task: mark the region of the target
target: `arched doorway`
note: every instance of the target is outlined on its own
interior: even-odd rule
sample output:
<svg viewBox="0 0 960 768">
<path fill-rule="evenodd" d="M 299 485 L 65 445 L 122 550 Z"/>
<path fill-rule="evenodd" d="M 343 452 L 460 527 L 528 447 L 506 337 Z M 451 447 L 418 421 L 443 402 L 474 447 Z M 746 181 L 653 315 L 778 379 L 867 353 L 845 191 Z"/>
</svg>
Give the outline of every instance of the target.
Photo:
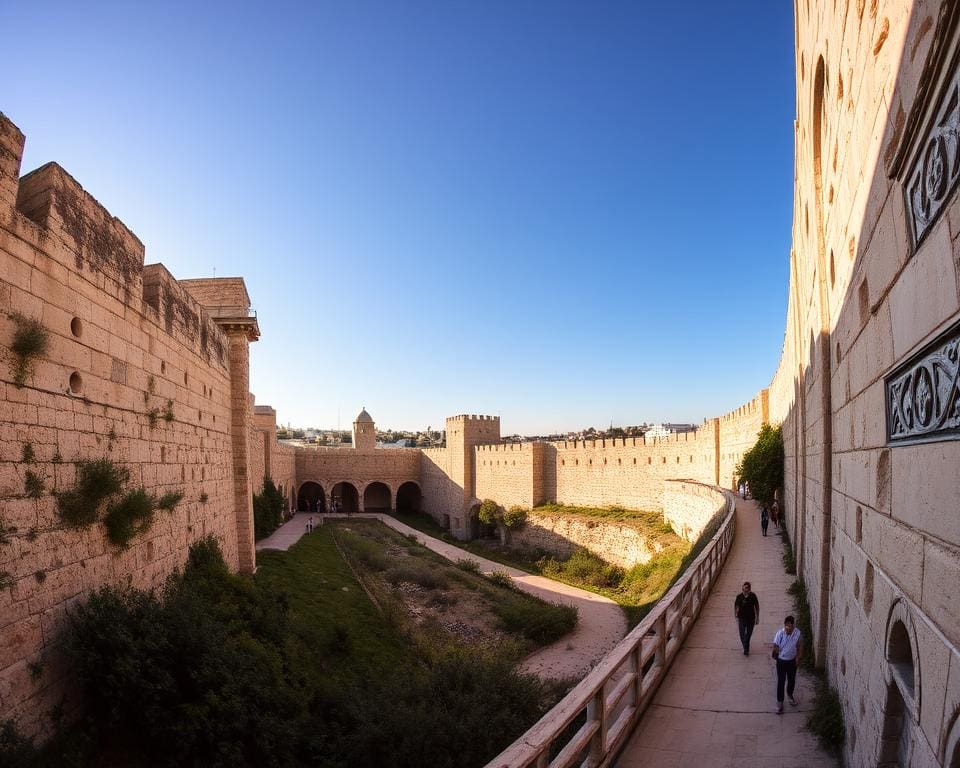
<svg viewBox="0 0 960 768">
<path fill-rule="evenodd" d="M 322 487 L 317 482 L 307 481 L 301 485 L 297 498 L 297 507 L 298 511 L 307 512 L 326 512 L 325 494 Z"/>
<path fill-rule="evenodd" d="M 389 487 L 381 482 L 374 482 L 367 485 L 364 491 L 364 512 L 374 512 L 389 513 L 391 505 L 391 493 Z"/>
<path fill-rule="evenodd" d="M 398 513 L 412 513 L 421 511 L 421 504 L 422 496 L 420 488 L 416 482 L 409 481 L 402 484 L 398 489 L 396 499 L 396 508 Z"/>
<path fill-rule="evenodd" d="M 355 486 L 348 482 L 339 482 L 331 489 L 331 511 L 349 514 L 359 512 L 359 497 L 358 492 Z"/>
<path fill-rule="evenodd" d="M 471 506 L 468 513 L 466 522 L 467 532 L 467 538 L 471 540 L 479 538 L 481 534 L 481 524 L 479 518 L 479 512 L 480 504 L 476 503 Z"/>
</svg>

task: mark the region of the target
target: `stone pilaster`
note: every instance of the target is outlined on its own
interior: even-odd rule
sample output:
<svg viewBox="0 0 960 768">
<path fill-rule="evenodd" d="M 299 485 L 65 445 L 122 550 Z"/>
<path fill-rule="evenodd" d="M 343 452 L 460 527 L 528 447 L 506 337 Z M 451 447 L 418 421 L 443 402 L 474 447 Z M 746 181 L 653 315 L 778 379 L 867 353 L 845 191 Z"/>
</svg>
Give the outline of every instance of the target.
<svg viewBox="0 0 960 768">
<path fill-rule="evenodd" d="M 249 329 L 242 324 L 221 324 L 228 337 L 229 347 L 232 457 L 233 475 L 233 489 L 238 545 L 238 560 L 240 573 L 251 573 L 255 571 L 255 545 L 252 500 L 252 490 L 250 486 L 250 457 L 249 434 L 251 416 L 249 404 Z"/>
</svg>

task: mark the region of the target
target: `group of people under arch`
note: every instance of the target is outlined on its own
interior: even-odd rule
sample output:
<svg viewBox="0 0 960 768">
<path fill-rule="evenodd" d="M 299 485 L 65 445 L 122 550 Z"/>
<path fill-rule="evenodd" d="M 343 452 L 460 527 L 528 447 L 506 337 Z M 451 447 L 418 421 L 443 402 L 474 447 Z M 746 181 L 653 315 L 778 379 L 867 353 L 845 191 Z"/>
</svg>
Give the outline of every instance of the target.
<svg viewBox="0 0 960 768">
<path fill-rule="evenodd" d="M 340 481 L 329 487 L 329 495 L 320 483 L 313 481 L 308 481 L 301 484 L 297 497 L 297 510 L 301 512 L 323 513 L 328 512 L 356 513 L 360 511 L 389 513 L 394 509 L 401 513 L 415 512 L 420 511 L 421 501 L 421 491 L 419 485 L 413 481 L 404 482 L 397 489 L 395 506 L 390 487 L 384 482 L 371 482 L 365 486 L 362 496 L 362 508 L 360 502 L 361 496 L 356 486 L 348 481 Z"/>
</svg>

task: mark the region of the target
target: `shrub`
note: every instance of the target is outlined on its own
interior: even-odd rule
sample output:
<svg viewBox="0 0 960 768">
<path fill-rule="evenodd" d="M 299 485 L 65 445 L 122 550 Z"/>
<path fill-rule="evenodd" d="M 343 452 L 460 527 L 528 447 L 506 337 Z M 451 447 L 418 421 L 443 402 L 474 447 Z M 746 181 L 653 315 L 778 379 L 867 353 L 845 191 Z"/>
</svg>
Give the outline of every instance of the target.
<svg viewBox="0 0 960 768">
<path fill-rule="evenodd" d="M 796 563 L 794 554 L 786 525 L 781 524 L 780 529 L 782 540 L 783 549 L 782 554 L 782 559 L 785 571 L 789 575 L 796 575 Z"/>
<path fill-rule="evenodd" d="M 32 464 L 35 460 L 35 454 L 34 449 L 31 443 L 27 442 L 22 445 L 21 463 Z"/>
<path fill-rule="evenodd" d="M 71 616 L 71 629 L 66 635 L 68 656 L 82 688 L 86 709 L 82 728 L 104 754 L 114 755 L 114 764 L 158 765 L 271 766 L 296 764 L 295 750 L 306 713 L 306 700 L 285 645 L 287 618 L 285 601 L 228 571 L 215 541 L 208 538 L 192 549 L 185 572 L 170 577 L 161 594 L 109 588 L 99 590 Z"/>
<path fill-rule="evenodd" d="M 422 674 L 410 674 L 409 670 L 392 674 L 358 694 L 351 704 L 351 711 L 361 726 L 340 761 L 343 765 L 388 766 L 424 765 L 433 768 L 458 768 L 484 765 L 542 715 L 553 701 L 545 695 L 543 685 L 534 677 L 519 674 L 509 662 L 474 652 L 451 651 L 443 655 Z"/>
<path fill-rule="evenodd" d="M 528 511 L 523 507 L 515 504 L 503 513 L 502 521 L 503 525 L 509 529 L 517 529 L 523 526 L 527 519 Z"/>
<path fill-rule="evenodd" d="M 163 415 L 164 420 L 169 423 L 175 420 L 175 415 L 173 409 L 173 401 L 168 398 L 166 405 Z"/>
<path fill-rule="evenodd" d="M 165 492 L 157 501 L 156 506 L 157 508 L 168 512 L 172 511 L 182 499 L 185 493 L 182 490 Z"/>
<path fill-rule="evenodd" d="M 261 492 L 253 497 L 255 540 L 259 540 L 268 536 L 279 527 L 282 521 L 282 514 L 284 503 L 284 499 L 270 477 L 265 477 L 263 483 Z"/>
<path fill-rule="evenodd" d="M 843 711 L 838 692 L 827 683 L 825 679 L 820 678 L 817 682 L 812 710 L 809 715 L 806 722 L 807 728 L 817 736 L 822 747 L 833 754 L 838 754 L 845 740 L 845 729 Z"/>
<path fill-rule="evenodd" d="M 538 644 L 549 644 L 573 630 L 576 625 L 578 612 L 574 606 L 553 605 L 540 600 L 527 600 L 508 599 L 499 601 L 494 606 L 494 610 L 500 620 L 503 629 L 508 632 L 518 633 Z"/>
<path fill-rule="evenodd" d="M 619 586 L 625 577 L 624 569 L 606 562 L 584 548 L 577 548 L 566 561 L 558 561 L 550 557 L 542 558 L 538 564 L 543 574 L 563 580 L 599 588 L 615 588 Z"/>
<path fill-rule="evenodd" d="M 469 558 L 458 558 L 455 563 L 458 568 L 468 573 L 479 574 L 481 573 L 481 569 L 477 561 Z"/>
<path fill-rule="evenodd" d="M 126 493 L 117 501 L 109 506 L 104 521 L 107 531 L 108 538 L 114 545 L 125 547 L 133 537 L 149 529 L 152 523 L 156 504 L 155 498 L 141 488 Z"/>
<path fill-rule="evenodd" d="M 516 590 L 512 577 L 507 572 L 498 570 L 490 573 L 487 577 L 491 582 L 499 587 L 510 590 Z"/>
<path fill-rule="evenodd" d="M 503 512 L 503 508 L 494 501 L 490 499 L 484 499 L 480 505 L 478 512 L 478 518 L 481 523 L 492 526 L 496 525 L 500 522 Z"/>
<path fill-rule="evenodd" d="M 815 667 L 810 609 L 805 584 L 802 578 L 798 578 L 788 589 L 788 593 L 793 597 L 796 626 L 801 632 L 805 652 L 800 662 L 802 667 L 812 671 Z"/>
<path fill-rule="evenodd" d="M 16 327 L 10 349 L 14 356 L 12 369 L 13 377 L 13 382 L 17 388 L 22 388 L 26 381 L 27 376 L 31 373 L 34 361 L 46 352 L 49 341 L 49 336 L 48 332 L 39 321 L 19 313 L 14 313 L 10 316 Z"/>
<path fill-rule="evenodd" d="M 416 584 L 429 590 L 446 587 L 448 582 L 442 571 L 422 563 L 400 563 L 390 567 L 385 574 L 386 580 L 394 585 L 404 582 Z"/>
<path fill-rule="evenodd" d="M 15 584 L 15 581 L 10 574 L 6 571 L 0 571 L 0 591 L 3 591 L 11 587 Z"/>
<path fill-rule="evenodd" d="M 783 484 L 784 454 L 782 432 L 779 426 L 775 428 L 766 423 L 760 430 L 756 443 L 743 456 L 736 468 L 737 477 L 748 483 L 752 496 L 763 504 L 772 504 L 776 492 Z"/>
<path fill-rule="evenodd" d="M 80 527 L 92 524 L 97 521 L 101 504 L 109 497 L 119 492 L 128 478 L 127 470 L 116 466 L 108 459 L 99 459 L 91 461 L 82 461 L 77 463 L 77 477 L 74 487 L 70 490 L 57 494 L 58 511 L 63 520 L 72 527 Z"/>
</svg>

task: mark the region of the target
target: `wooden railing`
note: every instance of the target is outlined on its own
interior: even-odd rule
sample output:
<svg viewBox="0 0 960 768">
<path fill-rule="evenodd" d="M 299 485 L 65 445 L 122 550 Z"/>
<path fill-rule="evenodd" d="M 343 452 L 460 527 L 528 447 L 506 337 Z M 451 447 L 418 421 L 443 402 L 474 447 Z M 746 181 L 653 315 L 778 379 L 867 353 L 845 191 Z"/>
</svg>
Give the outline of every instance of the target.
<svg viewBox="0 0 960 768">
<path fill-rule="evenodd" d="M 719 529 L 677 582 L 658 602 L 655 608 L 571 691 L 547 714 L 508 748 L 489 763 L 485 768 L 567 768 L 571 766 L 590 768 L 608 765 L 621 749 L 648 705 L 696 619 L 729 552 L 734 537 L 735 503 L 733 494 L 717 488 L 717 497 L 724 496 L 717 514 L 722 520 Z"/>
</svg>

